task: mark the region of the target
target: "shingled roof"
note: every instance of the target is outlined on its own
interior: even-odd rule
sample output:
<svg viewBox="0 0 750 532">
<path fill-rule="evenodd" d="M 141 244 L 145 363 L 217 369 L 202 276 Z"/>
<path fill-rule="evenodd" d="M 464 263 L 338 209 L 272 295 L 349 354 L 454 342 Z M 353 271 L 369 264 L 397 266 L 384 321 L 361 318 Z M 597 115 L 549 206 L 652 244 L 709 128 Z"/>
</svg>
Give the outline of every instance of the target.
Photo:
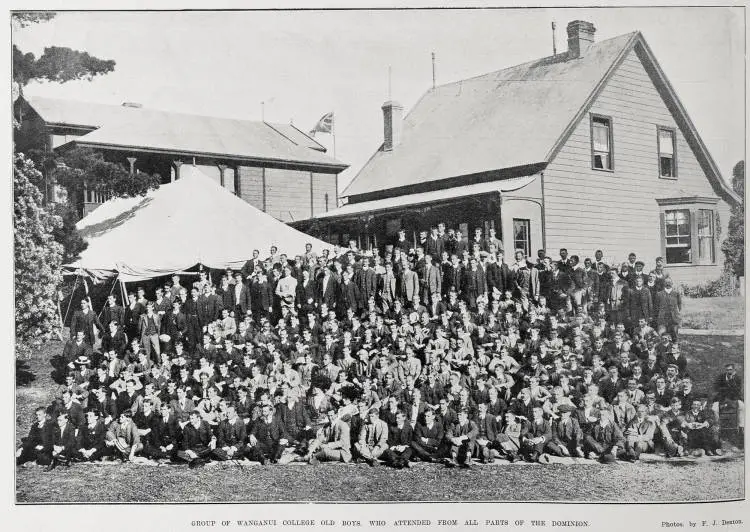
<svg viewBox="0 0 750 532">
<path fill-rule="evenodd" d="M 737 198 L 721 177 L 719 171 L 640 32 L 633 32 L 592 44 L 583 57 L 573 58 L 566 52 L 475 77 L 439 86 L 426 92 L 402 122 L 400 143 L 389 151 L 381 145 L 342 193 L 351 202 L 367 201 L 374 198 L 414 192 L 429 182 L 431 189 L 454 185 L 457 177 L 509 170 L 537 172 L 549 163 L 624 57 L 638 44 L 656 72 L 665 95 L 673 102 L 688 140 L 697 152 L 715 189 L 725 197 Z"/>
<path fill-rule="evenodd" d="M 194 154 L 261 161 L 280 161 L 314 166 L 340 172 L 348 166 L 327 155 L 324 147 L 292 125 L 222 118 L 163 111 L 147 108 L 86 103 L 75 101 L 35 97 L 28 100 L 29 104 L 47 124 L 97 128 L 61 146 L 76 145 L 98 148 L 123 149 L 140 149 L 159 152 Z"/>
</svg>

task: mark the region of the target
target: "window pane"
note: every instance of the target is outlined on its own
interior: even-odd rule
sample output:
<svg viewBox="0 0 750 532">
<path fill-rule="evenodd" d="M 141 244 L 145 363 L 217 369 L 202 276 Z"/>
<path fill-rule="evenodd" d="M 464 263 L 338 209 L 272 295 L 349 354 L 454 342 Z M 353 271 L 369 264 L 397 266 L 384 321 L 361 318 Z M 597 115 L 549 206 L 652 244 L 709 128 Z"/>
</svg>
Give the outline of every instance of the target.
<svg viewBox="0 0 750 532">
<path fill-rule="evenodd" d="M 530 221 L 523 219 L 513 219 L 513 223 L 514 249 L 518 249 L 523 250 L 527 257 L 530 251 Z"/>
<path fill-rule="evenodd" d="M 692 241 L 691 243 L 690 210 L 673 210 L 665 212 L 665 243 L 667 252 L 666 255 L 667 263 L 690 263 L 692 258 L 691 251 Z"/>
<path fill-rule="evenodd" d="M 593 141 L 594 151 L 609 152 L 609 128 L 608 124 L 594 123 L 593 130 Z"/>
<path fill-rule="evenodd" d="M 690 249 L 682 247 L 683 248 L 667 248 L 666 253 L 666 260 L 668 264 L 690 263 Z"/>
<path fill-rule="evenodd" d="M 671 157 L 667 157 L 661 156 L 660 159 L 660 175 L 664 177 L 674 177 L 673 164 L 673 160 Z"/>
<path fill-rule="evenodd" d="M 673 136 L 673 132 L 669 130 L 659 130 L 659 148 L 660 154 L 667 155 L 673 155 L 674 151 Z"/>
</svg>

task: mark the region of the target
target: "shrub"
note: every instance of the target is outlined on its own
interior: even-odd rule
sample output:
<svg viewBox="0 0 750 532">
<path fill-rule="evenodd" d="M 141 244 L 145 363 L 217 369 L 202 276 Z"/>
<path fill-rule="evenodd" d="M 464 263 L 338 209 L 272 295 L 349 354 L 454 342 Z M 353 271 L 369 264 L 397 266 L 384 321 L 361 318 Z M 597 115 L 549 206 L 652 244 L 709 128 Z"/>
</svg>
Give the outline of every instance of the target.
<svg viewBox="0 0 750 532">
<path fill-rule="evenodd" d="M 736 295 L 736 278 L 731 272 L 725 271 L 718 279 L 711 281 L 703 282 L 696 285 L 687 285 L 683 283 L 681 286 L 683 296 L 695 298 L 716 297 Z"/>
</svg>

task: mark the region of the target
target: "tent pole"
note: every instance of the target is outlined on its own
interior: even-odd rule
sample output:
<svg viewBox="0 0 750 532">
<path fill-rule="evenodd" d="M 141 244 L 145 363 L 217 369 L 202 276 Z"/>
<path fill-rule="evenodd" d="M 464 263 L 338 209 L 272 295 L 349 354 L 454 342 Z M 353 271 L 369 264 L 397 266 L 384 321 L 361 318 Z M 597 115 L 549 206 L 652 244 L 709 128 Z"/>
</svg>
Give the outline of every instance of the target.
<svg viewBox="0 0 750 532">
<path fill-rule="evenodd" d="M 124 280 L 120 279 L 121 295 L 122 295 L 123 305 L 124 307 L 127 306 L 128 299 L 127 295 L 126 284 Z"/>
<path fill-rule="evenodd" d="M 77 273 L 76 278 L 71 293 L 69 300 L 69 303 L 67 307 L 66 312 L 63 318 L 63 326 L 69 312 L 71 304 L 72 304 L 73 295 L 77 286 L 79 276 Z"/>
</svg>

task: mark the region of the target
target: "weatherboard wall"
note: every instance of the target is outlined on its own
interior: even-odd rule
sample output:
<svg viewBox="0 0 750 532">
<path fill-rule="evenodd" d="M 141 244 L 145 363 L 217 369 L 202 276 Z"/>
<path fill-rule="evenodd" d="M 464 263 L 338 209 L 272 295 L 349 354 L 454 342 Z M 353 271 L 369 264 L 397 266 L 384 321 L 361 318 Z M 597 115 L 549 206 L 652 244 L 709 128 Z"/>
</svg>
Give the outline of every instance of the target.
<svg viewBox="0 0 750 532">
<path fill-rule="evenodd" d="M 255 207 L 266 212 L 278 219 L 287 222 L 309 218 L 336 206 L 336 175 L 297 170 L 264 168 L 241 166 L 238 170 L 239 196 Z"/>
<path fill-rule="evenodd" d="M 567 247 L 571 254 L 591 257 L 596 249 L 602 248 L 608 261 L 623 261 L 632 250 L 650 267 L 662 252 L 660 209 L 656 199 L 697 196 L 714 198 L 718 197 L 683 135 L 636 53 L 632 50 L 593 103 L 589 113 L 612 117 L 614 156 L 614 171 L 592 170 L 590 115 L 585 115 L 544 173 L 544 187 L 547 248 L 553 253 L 561 247 Z M 672 276 L 677 280 L 689 283 L 718 278 L 722 268 L 721 242 L 725 236 L 730 212 L 728 204 L 721 199 L 716 206 L 719 216 L 720 233 L 715 244 L 715 263 L 711 265 L 668 266 Z M 657 126 L 667 126 L 676 129 L 677 179 L 659 178 L 657 145 Z"/>
</svg>

